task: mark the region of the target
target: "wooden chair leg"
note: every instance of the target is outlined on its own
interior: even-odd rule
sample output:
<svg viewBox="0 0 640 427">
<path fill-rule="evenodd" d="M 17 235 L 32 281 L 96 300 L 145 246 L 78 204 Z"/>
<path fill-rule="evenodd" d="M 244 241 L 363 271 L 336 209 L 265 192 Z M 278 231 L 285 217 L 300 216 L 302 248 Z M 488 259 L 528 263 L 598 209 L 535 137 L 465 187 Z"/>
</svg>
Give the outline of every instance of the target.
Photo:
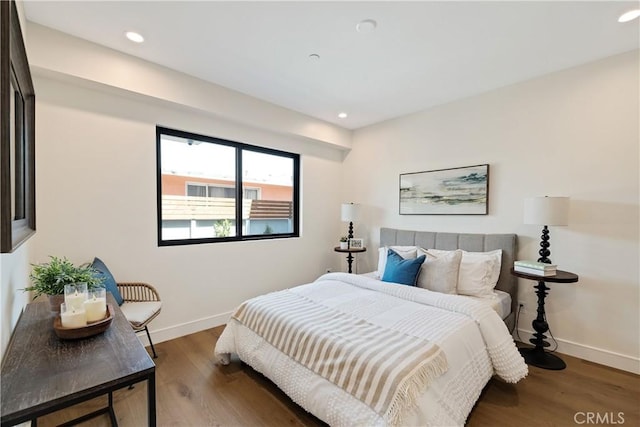
<svg viewBox="0 0 640 427">
<path fill-rule="evenodd" d="M 149 331 L 147 326 L 145 326 L 145 330 L 151 347 L 152 348 L 153 356 L 154 359 L 157 358 L 157 355 L 152 341 L 150 335 Z"/>
</svg>

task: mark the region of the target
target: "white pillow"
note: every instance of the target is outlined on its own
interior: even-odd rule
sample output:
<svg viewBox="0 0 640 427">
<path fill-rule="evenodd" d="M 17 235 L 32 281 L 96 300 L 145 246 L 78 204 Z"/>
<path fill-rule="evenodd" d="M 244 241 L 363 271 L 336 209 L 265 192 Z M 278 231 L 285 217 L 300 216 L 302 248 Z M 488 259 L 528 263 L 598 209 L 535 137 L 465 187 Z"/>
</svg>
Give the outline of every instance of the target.
<svg viewBox="0 0 640 427">
<path fill-rule="evenodd" d="M 420 274 L 418 275 L 417 286 L 423 288 L 433 291 L 449 294 L 456 294 L 459 271 L 463 251 L 459 250 L 451 251 L 440 251 L 444 253 L 434 253 L 430 250 L 418 248 L 418 256 L 423 254 L 426 255 L 425 263 L 422 264 Z"/>
<path fill-rule="evenodd" d="M 378 269 L 376 273 L 379 279 L 383 277 L 388 253 L 388 248 L 393 250 L 404 259 L 415 259 L 417 256 L 417 252 L 418 248 L 415 246 L 387 246 L 379 248 L 379 252 Z"/>
<path fill-rule="evenodd" d="M 486 296 L 491 295 L 497 283 L 501 269 L 502 249 L 488 252 L 463 252 L 458 281 L 458 294 L 476 296 Z"/>
<path fill-rule="evenodd" d="M 502 255 L 502 249 L 486 252 L 472 252 L 462 251 L 462 257 L 459 270 L 457 288 L 457 293 L 461 295 L 480 296 L 487 296 L 491 295 L 497 283 L 500 274 Z M 437 255 L 440 253 L 445 254 L 452 251 L 433 250 L 429 248 L 429 252 Z"/>
</svg>

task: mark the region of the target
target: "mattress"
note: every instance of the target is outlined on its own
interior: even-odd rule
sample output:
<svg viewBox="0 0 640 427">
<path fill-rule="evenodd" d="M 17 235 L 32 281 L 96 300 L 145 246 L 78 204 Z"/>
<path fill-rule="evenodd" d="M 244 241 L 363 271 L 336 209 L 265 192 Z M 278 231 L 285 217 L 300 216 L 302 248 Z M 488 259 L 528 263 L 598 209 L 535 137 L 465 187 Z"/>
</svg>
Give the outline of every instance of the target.
<svg viewBox="0 0 640 427">
<path fill-rule="evenodd" d="M 502 319 L 506 319 L 510 315 L 511 311 L 511 305 L 512 299 L 510 294 L 506 292 L 498 290 L 494 290 L 492 295 L 484 297 L 478 297 L 468 296 L 468 298 L 471 298 L 489 303 Z"/>
</svg>

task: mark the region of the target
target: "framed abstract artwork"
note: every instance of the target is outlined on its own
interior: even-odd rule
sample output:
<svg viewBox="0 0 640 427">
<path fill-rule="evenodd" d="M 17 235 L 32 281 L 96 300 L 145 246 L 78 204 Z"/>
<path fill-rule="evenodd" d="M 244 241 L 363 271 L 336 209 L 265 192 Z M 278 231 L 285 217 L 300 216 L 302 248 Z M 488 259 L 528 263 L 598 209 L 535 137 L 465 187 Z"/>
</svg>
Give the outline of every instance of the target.
<svg viewBox="0 0 640 427">
<path fill-rule="evenodd" d="M 0 1 L 0 207 L 0 253 L 10 253 L 30 237 L 35 231 L 35 95 L 19 22 L 15 1 Z"/>
<path fill-rule="evenodd" d="M 399 191 L 399 214 L 404 215 L 488 215 L 489 179 L 489 164 L 483 164 L 464 167 L 400 174 Z"/>
</svg>

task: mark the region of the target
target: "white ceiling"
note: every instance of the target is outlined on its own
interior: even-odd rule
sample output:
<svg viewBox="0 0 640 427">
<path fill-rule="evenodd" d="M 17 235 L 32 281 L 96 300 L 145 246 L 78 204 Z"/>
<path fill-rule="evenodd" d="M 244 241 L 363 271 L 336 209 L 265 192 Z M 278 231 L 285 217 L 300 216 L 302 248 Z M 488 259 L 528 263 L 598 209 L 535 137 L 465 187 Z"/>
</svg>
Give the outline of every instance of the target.
<svg viewBox="0 0 640 427">
<path fill-rule="evenodd" d="M 349 129 L 357 128 L 619 53 L 639 48 L 639 20 L 624 24 L 616 22 L 621 13 L 638 6 L 638 2 L 565 2 L 561 1 L 505 2 L 264 2 L 72 1 L 68 2 L 27 0 L 24 6 L 27 20 L 124 52 Z M 356 25 L 365 18 L 377 21 L 376 31 L 367 34 L 356 32 Z M 127 30 L 137 31 L 145 37 L 145 43 L 135 45 L 123 36 Z M 338 119 L 337 114 L 343 110 L 350 115 L 345 119 Z M 310 54 L 319 54 L 320 60 L 310 60 Z"/>
</svg>

